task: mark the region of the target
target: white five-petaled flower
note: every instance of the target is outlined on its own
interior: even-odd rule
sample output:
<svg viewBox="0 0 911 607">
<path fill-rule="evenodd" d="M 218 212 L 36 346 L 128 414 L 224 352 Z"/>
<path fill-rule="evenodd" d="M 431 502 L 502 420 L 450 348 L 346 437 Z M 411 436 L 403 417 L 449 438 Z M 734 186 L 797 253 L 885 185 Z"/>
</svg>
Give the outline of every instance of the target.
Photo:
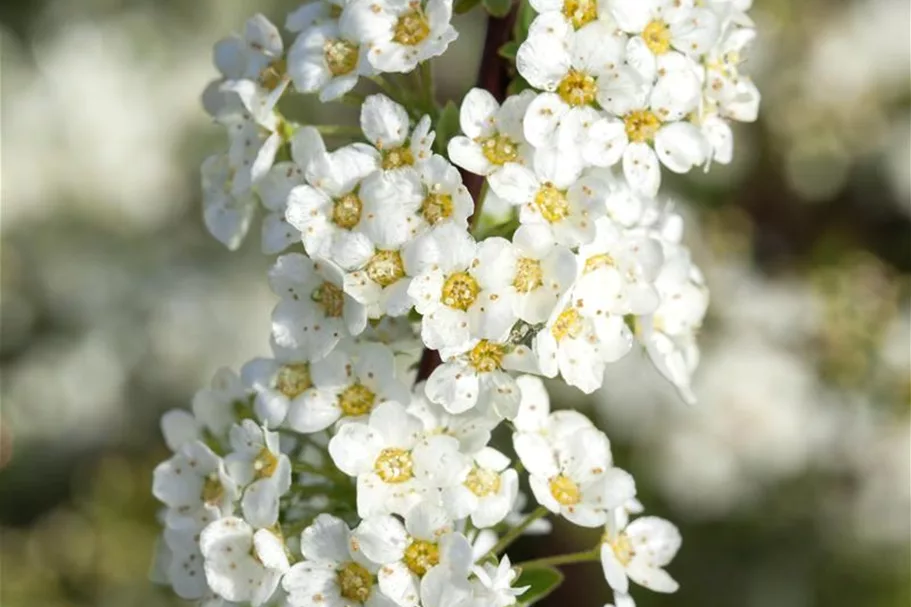
<svg viewBox="0 0 911 607">
<path fill-rule="evenodd" d="M 412 131 L 406 108 L 381 94 L 367 96 L 361 108 L 360 125 L 365 137 L 379 151 L 381 158 L 381 167 L 385 170 L 391 170 L 406 166 L 411 166 L 430 158 L 432 145 L 436 135 L 431 130 L 431 120 L 429 116 L 422 117 Z"/>
<path fill-rule="evenodd" d="M 367 557 L 384 564 L 377 573 L 380 590 L 402 607 L 415 607 L 420 604 L 422 579 L 437 566 L 450 566 L 447 561 L 451 553 L 441 549 L 441 542 L 453 533 L 453 522 L 439 505 L 423 502 L 408 510 L 404 517 L 404 524 L 394 517 L 389 515 L 368 517 L 359 526 L 354 535 L 359 547 Z"/>
<path fill-rule="evenodd" d="M 255 607 L 264 604 L 272 597 L 289 565 L 283 540 L 267 529 L 256 529 L 244 520 L 236 517 L 227 517 L 213 522 L 204 529 L 200 537 L 200 550 L 203 557 L 206 579 L 213 592 L 226 600 L 234 602 L 249 602 Z"/>
<path fill-rule="evenodd" d="M 256 185 L 256 190 L 267 211 L 262 224 L 262 252 L 268 255 L 279 253 L 294 243 L 301 240 L 300 231 L 286 221 L 286 210 L 291 193 L 297 187 L 304 183 L 305 173 L 313 159 L 326 153 L 325 145 L 318 131 L 312 127 L 302 127 L 295 132 L 290 141 L 290 148 L 292 160 L 276 163 Z"/>
<path fill-rule="evenodd" d="M 514 433 L 514 447 L 530 476 L 529 480 L 533 493 L 540 504 L 549 510 L 580 526 L 595 527 L 605 524 L 610 510 L 619 506 L 635 495 L 634 481 L 628 473 L 612 466 L 612 458 L 609 441 L 602 431 L 593 428 L 584 428 L 571 435 L 552 441 L 538 433 L 518 432 Z"/>
<path fill-rule="evenodd" d="M 491 607 L 506 607 L 516 604 L 518 600 L 531 586 L 513 587 L 519 575 L 517 570 L 513 568 L 508 555 L 503 555 L 498 564 L 486 563 L 474 566 L 472 570 L 475 576 L 475 594 L 483 600 L 483 605 Z"/>
<path fill-rule="evenodd" d="M 374 70 L 367 60 L 366 48 L 362 45 L 356 31 L 352 31 L 350 20 L 327 17 L 320 22 L 307 27 L 301 31 L 289 50 L 288 57 L 288 72 L 294 83 L 295 88 L 301 92 L 311 93 L 318 91 L 320 101 L 325 102 L 337 99 L 352 90 L 357 83 L 359 76 L 370 76 L 374 74 Z"/>
<path fill-rule="evenodd" d="M 234 504 L 240 495 L 236 482 L 229 474 L 222 459 L 201 441 L 195 440 L 186 443 L 169 459 L 159 464 L 154 470 L 152 494 L 169 508 L 166 517 L 166 525 L 171 526 L 185 526 L 185 521 L 204 515 L 212 520 L 233 514 Z"/>
<path fill-rule="evenodd" d="M 639 585 L 657 592 L 672 593 L 677 590 L 679 584 L 663 569 L 675 556 L 681 545 L 681 538 L 678 530 L 673 524 L 663 519 L 649 516 L 640 517 L 625 525 L 626 516 L 613 514 L 607 521 L 605 534 L 601 546 L 601 561 L 605 578 L 615 592 L 627 595 L 630 579 Z"/>
<path fill-rule="evenodd" d="M 544 323 L 550 315 L 559 299 L 571 285 L 577 273 L 576 258 L 566 246 L 556 244 L 551 229 L 542 224 L 527 224 L 519 227 L 513 235 L 511 252 L 515 255 L 500 262 L 506 264 L 515 264 L 513 284 L 516 290 L 514 309 L 518 318 L 530 324 Z"/>
<path fill-rule="evenodd" d="M 505 519 L 510 512 L 518 492 L 518 474 L 510 466 L 510 459 L 492 447 L 485 447 L 473 455 L 472 467 L 465 479 L 461 484 L 446 488 L 442 491 L 443 505 L 453 518 L 462 519 L 470 516 L 473 525 L 479 529 L 492 527 Z"/>
<path fill-rule="evenodd" d="M 354 0 L 342 14 L 342 25 L 356 34 L 368 47 L 367 57 L 372 66 L 382 72 L 410 72 L 421 62 L 442 54 L 459 35 L 450 23 L 452 16 L 452 0 Z"/>
<path fill-rule="evenodd" d="M 479 340 L 504 341 L 516 320 L 512 307 L 515 291 L 512 285 L 513 276 L 498 263 L 497 254 L 510 244 L 503 238 L 490 238 L 478 244 L 464 229 L 452 224 L 443 224 L 414 243 L 414 254 L 421 260 L 424 270 L 412 280 L 408 291 L 418 312 L 422 314 L 422 339 L 427 347 L 440 350 L 444 357 L 463 352 L 471 348 Z"/>
<path fill-rule="evenodd" d="M 470 409 L 460 414 L 452 414 L 441 405 L 433 402 L 426 397 L 425 383 L 418 383 L 413 390 L 411 401 L 407 408 L 408 412 L 421 420 L 423 424 L 423 433 L 428 436 L 439 435 L 451 436 L 458 439 L 461 453 L 475 454 L 489 443 L 492 431 L 501 421 L 500 417 L 478 408 Z"/>
<path fill-rule="evenodd" d="M 486 176 L 494 173 L 508 163 L 525 164 L 531 159 L 532 149 L 525 139 L 523 121 L 528 106 L 535 97 L 534 91 L 527 91 L 509 96 L 501 106 L 489 91 L 474 87 L 465 95 L 460 110 L 460 125 L 463 135 L 453 137 L 448 144 L 448 153 L 453 163 L 473 173 Z"/>
<path fill-rule="evenodd" d="M 408 402 L 409 392 L 396 376 L 394 355 L 390 349 L 379 343 L 346 344 L 344 350 L 340 347 L 321 360 L 313 363 L 309 368 L 310 380 L 314 388 L 303 394 L 301 399 L 294 402 L 288 413 L 287 423 L 293 429 L 302 433 L 313 433 L 327 428 L 340 419 L 348 421 L 365 421 L 368 414 L 377 406 L 386 401 Z"/>
<path fill-rule="evenodd" d="M 377 514 L 404 513 L 424 499 L 438 499 L 438 489 L 461 482 L 470 468 L 468 458 L 459 451 L 459 441 L 450 436 L 440 435 L 423 436 L 421 420 L 407 412 L 403 405 L 390 401 L 377 406 L 371 413 L 367 423 L 348 423 L 343 425 L 329 443 L 329 452 L 337 467 L 348 475 L 357 477 L 357 512 L 362 518 Z"/>
<path fill-rule="evenodd" d="M 521 398 L 519 412 L 513 422 L 517 433 L 526 433 L 539 435 L 551 444 L 555 444 L 569 438 L 577 431 L 594 427 L 590 419 L 576 410 L 568 409 L 551 412 L 549 396 L 541 378 L 533 375 L 523 375 L 516 379 L 521 391 Z"/>
<path fill-rule="evenodd" d="M 247 419 L 234 426 L 230 433 L 231 452 L 225 457 L 225 464 L 231 476 L 244 488 L 241 503 L 244 519 L 258 528 L 270 527 L 276 524 L 279 514 L 279 498 L 289 490 L 291 485 L 291 465 L 288 457 L 280 449 L 278 434 L 261 427 L 251 420 Z"/>
<path fill-rule="evenodd" d="M 340 268 L 325 260 L 312 260 L 299 253 L 291 253 L 279 257 L 269 274 L 270 286 L 282 299 L 273 311 L 272 322 L 272 337 L 274 345 L 279 349 L 294 350 L 304 359 L 314 361 L 325 357 L 341 339 L 360 334 L 366 325 L 367 317 L 365 308 L 343 292 L 343 274 Z"/>
<path fill-rule="evenodd" d="M 199 390 L 194 396 L 192 402 L 193 415 L 200 429 L 211 434 L 213 438 L 221 442 L 227 442 L 229 433 L 235 422 L 239 421 L 239 411 L 250 407 L 254 395 L 243 383 L 238 375 L 229 368 L 224 367 L 217 370 L 211 382 L 210 387 Z"/>
<path fill-rule="evenodd" d="M 294 607 L 308 607 L 315 605 L 330 607 L 395 607 L 395 603 L 381 592 L 377 584 L 377 574 L 381 564 L 370 559 L 362 550 L 354 534 L 342 520 L 327 514 L 320 514 L 309 527 L 302 532 L 300 542 L 304 560 L 290 568 L 283 579 L 283 588 L 288 594 L 288 604 Z"/>
<path fill-rule="evenodd" d="M 627 233 L 605 216 L 596 220 L 596 235 L 594 241 L 579 247 L 579 261 L 580 275 L 573 289 L 575 298 L 584 300 L 589 315 L 594 307 L 594 314 L 633 314 L 640 315 L 652 313 L 659 305 L 659 296 L 654 284 L 662 268 L 663 258 L 661 243 L 647 234 Z"/>
<path fill-rule="evenodd" d="M 232 86 L 245 81 L 249 96 L 248 103 L 259 114 L 269 114 L 287 87 L 289 80 L 285 69 L 283 43 L 278 28 L 261 14 L 257 13 L 246 21 L 243 36 L 233 35 L 218 41 L 214 48 L 214 63 L 223 78 L 210 84 L 203 97 L 205 107 L 218 121 L 232 118 L 242 106 L 231 96 L 237 92 L 231 90 Z"/>
</svg>

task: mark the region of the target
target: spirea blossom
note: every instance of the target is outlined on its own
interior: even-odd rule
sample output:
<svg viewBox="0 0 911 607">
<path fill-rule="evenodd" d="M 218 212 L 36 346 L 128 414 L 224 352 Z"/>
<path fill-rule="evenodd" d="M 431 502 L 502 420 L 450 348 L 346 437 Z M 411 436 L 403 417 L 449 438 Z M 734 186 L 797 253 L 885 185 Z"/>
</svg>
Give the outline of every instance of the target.
<svg viewBox="0 0 911 607">
<path fill-rule="evenodd" d="M 456 104 L 440 106 L 435 95 L 432 62 L 457 39 L 451 0 L 315 0 L 293 8 L 281 30 L 260 13 L 214 47 L 218 76 L 203 91 L 203 106 L 227 138 L 201 165 L 203 219 L 213 237 L 234 250 L 256 229 L 271 266 L 265 278 L 275 295 L 269 352 L 255 354 L 235 372 L 224 367 L 192 400 L 192 411 L 170 410 L 160 423 L 170 454 L 154 471 L 152 493 L 162 504 L 162 576 L 181 598 L 212 604 L 366 607 L 502 607 L 533 603 L 554 587 L 542 587 L 541 562 L 513 564 L 505 551 L 520 535 L 549 533 L 548 515 L 604 532 L 601 541 L 573 559 L 600 561 L 617 607 L 634 606 L 629 581 L 660 593 L 677 590 L 668 568 L 682 541 L 674 524 L 642 513 L 633 477 L 614 461 L 609 437 L 579 410 L 552 408 L 544 377 L 590 393 L 603 387 L 605 368 L 639 348 L 688 403 L 696 404 L 692 378 L 699 360 L 698 333 L 709 303 L 705 282 L 684 242 L 682 218 L 659 192 L 664 175 L 731 161 L 734 145 L 730 122 L 755 120 L 760 96 L 743 59 L 755 35 L 746 2 L 671 0 L 530 0 L 535 19 L 507 46 L 484 53 L 515 64 L 517 77 L 508 96 L 498 96 L 488 73 Z M 357 106 L 357 124 L 313 124 L 313 117 L 335 112 L 300 113 L 292 96 Z"/>
</svg>

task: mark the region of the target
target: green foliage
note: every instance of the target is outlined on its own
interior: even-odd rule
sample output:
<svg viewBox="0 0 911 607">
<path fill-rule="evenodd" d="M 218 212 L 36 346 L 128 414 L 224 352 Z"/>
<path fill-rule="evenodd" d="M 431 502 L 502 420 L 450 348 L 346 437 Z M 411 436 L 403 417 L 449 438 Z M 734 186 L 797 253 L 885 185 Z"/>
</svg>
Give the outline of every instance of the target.
<svg viewBox="0 0 911 607">
<path fill-rule="evenodd" d="M 564 575 L 558 569 L 551 567 L 532 567 L 523 570 L 520 575 L 514 586 L 518 588 L 529 586 L 528 590 L 518 597 L 522 605 L 530 605 L 543 599 L 554 591 L 564 581 Z"/>
<path fill-rule="evenodd" d="M 434 147 L 438 153 L 445 154 L 449 140 L 458 133 L 460 128 L 459 121 L 459 108 L 453 101 L 449 101 L 440 111 L 435 124 L 436 137 L 434 143 Z"/>
<path fill-rule="evenodd" d="M 481 0 L 457 0 L 454 5 L 454 9 L 453 9 L 456 14 L 464 14 L 470 11 L 474 8 L 481 3 Z"/>
</svg>

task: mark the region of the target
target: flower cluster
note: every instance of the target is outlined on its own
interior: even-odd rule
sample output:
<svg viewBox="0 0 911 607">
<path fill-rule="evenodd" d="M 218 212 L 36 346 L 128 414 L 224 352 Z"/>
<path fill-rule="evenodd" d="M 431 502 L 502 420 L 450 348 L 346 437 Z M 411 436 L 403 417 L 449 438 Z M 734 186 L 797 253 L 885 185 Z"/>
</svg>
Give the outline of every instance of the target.
<svg viewBox="0 0 911 607">
<path fill-rule="evenodd" d="M 155 470 L 153 493 L 165 505 L 163 545 L 168 579 L 180 597 L 218 604 L 354 607 L 472 607 L 529 604 L 553 588 L 526 584 L 519 572 L 563 563 L 558 556 L 513 567 L 503 551 L 522 534 L 549 530 L 543 518 L 552 514 L 580 527 L 604 529 L 600 543 L 571 560 L 600 560 L 617 605 L 632 605 L 628 580 L 660 593 L 677 590 L 665 568 L 680 547 L 680 535 L 670 522 L 642 515 L 633 476 L 614 464 L 609 438 L 579 411 L 551 409 L 542 376 L 561 379 L 588 394 L 602 386 L 605 367 L 640 346 L 686 401 L 694 402 L 689 379 L 698 361 L 696 335 L 708 305 L 707 289 L 682 240 L 682 218 L 656 198 L 662 164 L 676 172 L 730 157 L 729 119 L 749 119 L 759 97 L 747 78 L 738 74 L 739 51 L 753 35 L 743 2 L 720 0 L 702 3 L 661 0 L 531 2 L 538 13 L 515 57 L 520 75 L 534 87 L 499 101 L 488 91 L 472 88 L 455 114 L 462 133 L 442 141 L 444 113 L 435 106 L 428 61 L 455 40 L 450 1 L 317 0 L 289 14 L 285 28 L 297 36 L 286 52 L 279 31 L 261 14 L 249 19 L 244 34 L 217 43 L 214 58 L 223 77 L 207 88 L 203 102 L 216 121 L 229 129 L 229 150 L 203 163 L 204 215 L 211 233 L 230 248 L 239 246 L 262 203 L 263 251 L 279 255 L 267 276 L 278 301 L 272 314 L 271 357 L 251 359 L 238 373 L 223 369 L 193 401 L 193 412 L 167 412 L 161 426 L 173 455 Z M 360 106 L 360 123 L 351 141 L 332 149 L 323 138 L 344 131 L 297 123 L 278 112 L 279 99 L 294 93 L 317 93 L 321 101 L 342 98 Z M 379 73 L 408 73 L 419 67 L 421 91 L 391 85 Z M 482 211 L 487 197 L 511 203 L 509 217 L 490 220 Z M 469 191 L 457 166 L 486 180 L 482 192 Z M 538 507 L 527 514 L 517 459 Z M 352 91 L 362 75 L 384 91 L 364 96 Z M 492 436 L 504 422 L 512 429 L 512 445 L 494 444 Z"/>
</svg>

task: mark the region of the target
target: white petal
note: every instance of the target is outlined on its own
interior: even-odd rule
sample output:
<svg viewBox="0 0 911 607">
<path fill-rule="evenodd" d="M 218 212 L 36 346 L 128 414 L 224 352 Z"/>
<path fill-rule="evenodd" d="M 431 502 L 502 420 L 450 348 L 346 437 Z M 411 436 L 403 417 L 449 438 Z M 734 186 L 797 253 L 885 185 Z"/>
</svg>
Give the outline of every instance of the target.
<svg viewBox="0 0 911 607">
<path fill-rule="evenodd" d="M 361 127 L 366 137 L 380 149 L 391 149 L 401 146 L 409 135 L 409 121 L 406 109 L 382 94 L 368 96 L 361 107 Z"/>
<path fill-rule="evenodd" d="M 656 153 L 645 143 L 638 142 L 629 144 L 626 149 L 623 156 L 623 171 L 629 185 L 637 192 L 646 196 L 653 197 L 657 195 L 661 180 L 659 163 Z"/>
</svg>

